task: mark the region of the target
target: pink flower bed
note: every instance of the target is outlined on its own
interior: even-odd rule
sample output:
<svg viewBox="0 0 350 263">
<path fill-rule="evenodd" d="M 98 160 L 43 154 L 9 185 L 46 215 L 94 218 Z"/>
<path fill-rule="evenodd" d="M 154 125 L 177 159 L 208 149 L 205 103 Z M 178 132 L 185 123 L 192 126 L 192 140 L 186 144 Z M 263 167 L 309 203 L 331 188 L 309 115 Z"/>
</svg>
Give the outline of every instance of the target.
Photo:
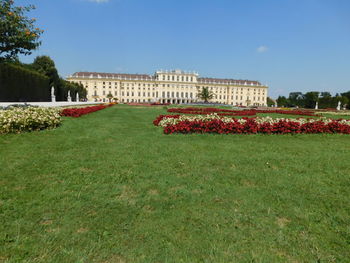
<svg viewBox="0 0 350 263">
<path fill-rule="evenodd" d="M 220 116 L 254 116 L 258 113 L 273 113 L 282 114 L 295 115 L 312 116 L 316 116 L 313 111 L 305 110 L 258 110 L 254 109 L 246 110 L 233 110 L 214 108 L 204 108 L 189 107 L 185 108 L 173 108 L 166 110 L 171 113 L 191 114 L 202 115 L 206 115 L 211 113 L 215 113 Z"/>
<path fill-rule="evenodd" d="M 185 134 L 190 133 L 206 133 L 229 134 L 255 134 L 259 133 L 268 134 L 294 134 L 327 133 L 333 133 L 350 134 L 350 120 L 343 120 L 321 119 L 318 120 L 302 118 L 298 119 L 287 119 L 283 118 L 279 119 L 273 119 L 269 117 L 257 118 L 249 118 L 237 119 L 225 117 L 221 117 L 217 115 L 197 116 L 173 115 L 160 115 L 154 122 L 155 125 L 163 127 L 164 134 L 181 133 Z"/>
</svg>

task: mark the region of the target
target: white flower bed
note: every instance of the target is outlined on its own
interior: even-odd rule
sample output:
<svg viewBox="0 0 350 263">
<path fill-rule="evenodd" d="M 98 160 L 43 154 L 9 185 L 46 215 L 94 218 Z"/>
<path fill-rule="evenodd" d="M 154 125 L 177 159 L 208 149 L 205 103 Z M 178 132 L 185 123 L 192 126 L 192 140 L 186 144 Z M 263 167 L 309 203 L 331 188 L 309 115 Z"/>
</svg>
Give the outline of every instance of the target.
<svg viewBox="0 0 350 263">
<path fill-rule="evenodd" d="M 317 112 L 320 114 L 327 114 L 341 116 L 350 116 L 350 111 L 335 112 L 329 111 L 331 112 Z"/>
<path fill-rule="evenodd" d="M 238 121 L 237 122 L 243 124 L 248 120 L 242 119 L 236 119 L 228 117 L 223 117 L 218 115 L 215 113 L 208 115 L 197 115 L 193 116 L 187 115 L 182 115 L 178 118 L 164 118 L 159 122 L 159 126 L 166 127 L 170 125 L 174 125 L 182 121 L 200 121 L 204 122 L 213 120 L 218 119 L 226 123 Z M 255 120 L 258 124 L 268 123 L 272 124 L 277 123 L 281 121 L 290 122 L 295 122 L 300 124 L 311 123 L 318 121 L 322 121 L 325 125 L 333 121 L 333 119 L 325 118 L 316 119 L 306 118 L 272 118 L 268 116 L 266 117 L 256 117 Z M 342 120 L 337 122 L 341 124 L 348 125 L 350 126 L 350 120 Z"/>
<path fill-rule="evenodd" d="M 26 131 L 42 130 L 49 128 L 54 128 L 60 125 L 61 122 L 60 109 L 54 108 L 39 108 L 30 107 L 26 108 L 11 108 L 7 110 L 0 110 L 0 134 L 11 133 L 18 133 Z"/>
</svg>

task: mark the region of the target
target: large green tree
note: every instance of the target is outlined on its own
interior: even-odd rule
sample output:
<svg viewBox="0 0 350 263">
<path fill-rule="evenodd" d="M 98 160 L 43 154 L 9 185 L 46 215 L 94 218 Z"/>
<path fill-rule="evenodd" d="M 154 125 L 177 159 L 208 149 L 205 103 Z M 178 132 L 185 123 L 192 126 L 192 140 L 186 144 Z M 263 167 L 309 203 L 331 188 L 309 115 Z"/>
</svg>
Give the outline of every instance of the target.
<svg viewBox="0 0 350 263">
<path fill-rule="evenodd" d="M 287 107 L 289 104 L 287 98 L 284 96 L 279 96 L 276 101 L 277 101 L 277 105 L 280 107 Z"/>
<path fill-rule="evenodd" d="M 54 61 L 48 56 L 37 56 L 32 64 L 32 68 L 38 72 L 42 74 L 47 76 L 50 80 L 50 85 L 52 85 L 57 86 L 59 82 L 59 77 L 57 69 L 56 69 Z"/>
<path fill-rule="evenodd" d="M 0 60 L 8 59 L 12 60 L 16 58 L 20 54 L 28 55 L 41 44 L 39 38 L 43 31 L 34 25 L 36 20 L 33 18 L 29 18 L 24 14 L 35 8 L 33 5 L 25 6 L 14 6 L 14 0 L 0 0 Z"/>
<path fill-rule="evenodd" d="M 309 92 L 305 93 L 304 98 L 304 107 L 307 108 L 314 108 L 316 104 L 319 100 L 319 95 L 320 93 L 316 91 L 311 91 L 313 92 Z"/>
<path fill-rule="evenodd" d="M 201 91 L 198 93 L 198 97 L 203 100 L 204 100 L 205 104 L 206 103 L 213 98 L 214 98 L 214 94 L 213 92 L 208 89 L 210 88 L 204 87 L 203 87 Z"/>
</svg>

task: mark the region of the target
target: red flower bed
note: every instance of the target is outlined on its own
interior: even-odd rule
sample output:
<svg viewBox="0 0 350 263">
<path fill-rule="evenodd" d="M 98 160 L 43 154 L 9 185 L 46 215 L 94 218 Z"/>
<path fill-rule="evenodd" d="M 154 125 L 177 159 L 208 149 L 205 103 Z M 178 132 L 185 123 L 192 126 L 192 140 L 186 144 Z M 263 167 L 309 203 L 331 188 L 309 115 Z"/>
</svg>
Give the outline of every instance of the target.
<svg viewBox="0 0 350 263">
<path fill-rule="evenodd" d="M 269 134 L 298 134 L 302 133 L 306 134 L 315 133 L 333 133 L 350 134 L 350 121 L 346 124 L 340 120 L 325 121 L 321 120 L 309 122 L 301 121 L 306 119 L 289 120 L 287 119 L 280 119 L 273 122 L 257 120 L 256 118 L 244 118 L 244 121 L 238 119 L 234 119 L 230 122 L 224 121 L 220 119 L 213 119 L 208 121 L 196 120 L 188 120 L 180 121 L 175 124 L 170 124 L 162 128 L 165 134 L 180 133 L 186 134 L 189 133 L 206 133 L 229 134 L 254 134 L 258 133 Z M 160 121 L 165 118 L 179 118 L 179 115 L 160 115 L 153 123 L 158 126 Z"/>
<path fill-rule="evenodd" d="M 275 113 L 282 114 L 295 115 L 312 116 L 316 116 L 313 111 L 301 110 L 258 110 L 254 109 L 248 110 L 233 110 L 214 108 L 204 108 L 189 107 L 185 108 L 172 108 L 167 110 L 168 112 L 175 113 L 189 114 L 204 115 L 215 113 L 219 115 L 220 116 L 253 116 L 257 114 L 258 113 Z"/>
<path fill-rule="evenodd" d="M 98 111 L 104 109 L 108 107 L 113 106 L 113 104 L 108 104 L 110 105 L 102 105 L 92 106 L 81 108 L 67 108 L 62 110 L 60 114 L 62 115 L 60 116 L 75 117 L 79 117 L 83 115 Z"/>
</svg>

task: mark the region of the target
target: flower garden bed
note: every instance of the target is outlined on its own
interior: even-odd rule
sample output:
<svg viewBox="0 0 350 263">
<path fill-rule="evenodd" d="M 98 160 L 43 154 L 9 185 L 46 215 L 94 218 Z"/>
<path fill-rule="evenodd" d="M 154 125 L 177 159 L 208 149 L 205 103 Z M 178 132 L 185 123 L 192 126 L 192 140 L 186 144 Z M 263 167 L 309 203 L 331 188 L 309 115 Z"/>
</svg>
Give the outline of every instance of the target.
<svg viewBox="0 0 350 263">
<path fill-rule="evenodd" d="M 83 115 L 98 111 L 114 105 L 115 104 L 110 104 L 106 105 L 100 105 L 87 107 L 81 108 L 67 108 L 62 110 L 61 112 L 61 116 L 72 117 L 79 117 Z"/>
<path fill-rule="evenodd" d="M 185 108 L 174 108 L 168 109 L 168 112 L 173 113 L 190 114 L 201 115 L 205 115 L 213 113 L 215 113 L 220 116 L 254 116 L 258 113 L 270 113 L 285 114 L 292 115 L 313 116 L 317 116 L 313 111 L 305 110 L 259 110 L 255 109 L 243 110 L 233 110 L 214 108 L 204 108 L 189 107 Z"/>
<path fill-rule="evenodd" d="M 185 134 L 192 133 L 206 133 L 229 134 L 255 134 L 259 133 L 268 134 L 298 134 L 302 133 L 306 134 L 313 133 L 333 133 L 350 134 L 350 120 L 336 120 L 323 118 L 318 120 L 305 118 L 293 119 L 280 118 L 274 119 L 270 117 L 262 117 L 237 119 L 228 117 L 222 117 L 217 114 L 205 115 L 207 116 L 199 115 L 195 116 L 177 115 L 161 115 L 154 121 L 154 125 L 163 127 L 164 134 L 181 133 Z"/>
<path fill-rule="evenodd" d="M 61 121 L 60 110 L 55 108 L 25 107 L 14 107 L 6 110 L 0 110 L 0 134 L 11 133 L 16 133 L 54 128 L 60 125 Z"/>
</svg>

